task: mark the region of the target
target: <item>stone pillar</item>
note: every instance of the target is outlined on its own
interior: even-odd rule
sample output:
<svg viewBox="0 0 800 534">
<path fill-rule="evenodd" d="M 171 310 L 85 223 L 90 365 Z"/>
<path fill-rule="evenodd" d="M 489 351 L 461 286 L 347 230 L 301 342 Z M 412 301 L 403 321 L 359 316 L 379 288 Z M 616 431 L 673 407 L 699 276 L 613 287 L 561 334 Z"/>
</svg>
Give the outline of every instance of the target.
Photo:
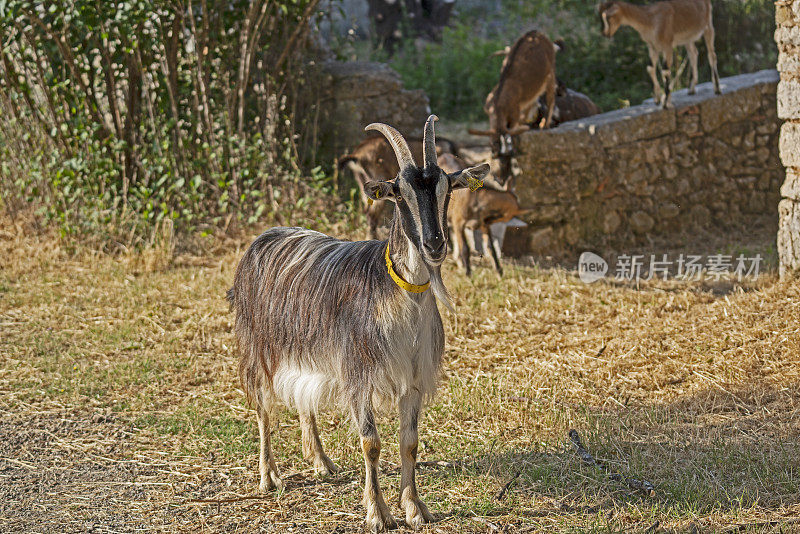
<svg viewBox="0 0 800 534">
<path fill-rule="evenodd" d="M 776 4 L 776 30 L 775 37 L 779 53 L 777 69 L 781 73 L 777 91 L 778 118 L 786 120 L 781 129 L 779 147 L 781 160 L 786 169 L 785 181 L 781 189 L 782 198 L 779 204 L 779 227 L 777 239 L 781 278 L 793 273 L 800 274 L 800 0 L 778 0 Z"/>
</svg>

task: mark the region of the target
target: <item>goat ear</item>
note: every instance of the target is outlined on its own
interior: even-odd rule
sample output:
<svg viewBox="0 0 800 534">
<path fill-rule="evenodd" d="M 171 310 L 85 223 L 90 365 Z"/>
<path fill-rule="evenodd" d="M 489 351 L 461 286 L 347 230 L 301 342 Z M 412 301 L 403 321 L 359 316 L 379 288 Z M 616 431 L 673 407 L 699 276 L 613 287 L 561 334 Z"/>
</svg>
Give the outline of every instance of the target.
<svg viewBox="0 0 800 534">
<path fill-rule="evenodd" d="M 364 184 L 365 191 L 368 197 L 372 200 L 383 200 L 385 199 L 394 200 L 394 183 L 387 181 L 369 181 Z"/>
<path fill-rule="evenodd" d="M 488 173 L 490 168 L 488 164 L 484 163 L 479 165 L 468 168 L 449 175 L 449 177 L 452 189 L 459 189 L 468 187 L 473 191 L 483 186 L 483 179 Z"/>
</svg>

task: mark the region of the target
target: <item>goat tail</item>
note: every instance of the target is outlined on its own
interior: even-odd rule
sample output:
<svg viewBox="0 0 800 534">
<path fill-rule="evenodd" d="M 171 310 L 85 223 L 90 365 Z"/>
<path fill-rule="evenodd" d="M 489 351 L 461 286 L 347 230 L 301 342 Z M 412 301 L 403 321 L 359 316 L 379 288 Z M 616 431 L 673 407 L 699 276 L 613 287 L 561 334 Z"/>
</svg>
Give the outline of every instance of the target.
<svg viewBox="0 0 800 534">
<path fill-rule="evenodd" d="M 228 300 L 229 304 L 229 309 L 231 312 L 235 308 L 235 304 L 236 296 L 235 287 L 231 287 L 226 293 L 226 299 Z"/>
<path fill-rule="evenodd" d="M 559 38 L 559 39 L 554 40 L 553 43 L 555 48 L 555 52 L 557 53 L 566 49 L 566 45 L 564 40 Z"/>
</svg>

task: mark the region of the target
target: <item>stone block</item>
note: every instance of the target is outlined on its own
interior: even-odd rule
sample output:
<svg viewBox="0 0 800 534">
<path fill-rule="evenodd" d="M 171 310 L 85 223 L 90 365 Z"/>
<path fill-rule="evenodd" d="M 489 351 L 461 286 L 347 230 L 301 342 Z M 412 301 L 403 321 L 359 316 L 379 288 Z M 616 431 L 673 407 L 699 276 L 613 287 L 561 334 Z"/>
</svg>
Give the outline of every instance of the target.
<svg viewBox="0 0 800 534">
<path fill-rule="evenodd" d="M 612 234 L 620 227 L 622 220 L 617 211 L 616 210 L 612 210 L 607 212 L 604 216 L 602 225 L 604 233 L 608 234 Z"/>
<path fill-rule="evenodd" d="M 674 203 L 669 202 L 662 205 L 659 209 L 659 216 L 664 219 L 671 219 L 678 216 L 681 211 L 680 207 Z"/>
<path fill-rule="evenodd" d="M 690 212 L 691 219 L 695 224 L 699 226 L 703 226 L 707 224 L 710 220 L 711 214 L 708 208 L 701 204 L 693 206 Z"/>
<path fill-rule="evenodd" d="M 779 151 L 781 160 L 784 166 L 789 167 L 800 167 L 800 123 L 786 122 L 781 128 L 779 144 Z"/>
<path fill-rule="evenodd" d="M 776 17 L 775 15 L 776 25 L 779 27 L 785 24 L 794 22 L 794 15 L 792 11 L 791 6 L 787 5 L 776 5 Z M 776 41 L 780 42 L 776 31 Z"/>
<path fill-rule="evenodd" d="M 794 169 L 787 169 L 785 180 L 780 189 L 780 193 L 782 197 L 793 200 L 800 203 L 800 170 Z"/>
<path fill-rule="evenodd" d="M 536 229 L 531 231 L 528 238 L 528 247 L 531 252 L 538 252 L 548 250 L 551 246 L 553 239 L 554 231 L 551 226 L 544 226 L 546 227 Z"/>
<path fill-rule="evenodd" d="M 654 219 L 650 215 L 643 211 L 636 211 L 631 215 L 630 220 L 631 229 L 638 234 L 642 234 L 646 233 L 652 229 L 655 223 Z"/>
<path fill-rule="evenodd" d="M 793 79 L 782 79 L 778 85 L 777 90 L 777 103 L 778 117 L 782 119 L 800 119 L 800 81 Z"/>
<path fill-rule="evenodd" d="M 666 135 L 676 130 L 676 118 L 673 110 L 664 110 L 657 107 L 639 106 L 635 108 L 628 108 L 605 114 L 610 116 L 603 121 L 597 121 L 596 135 L 599 142 L 603 147 L 610 147 L 645 139 L 651 139 Z"/>
<path fill-rule="evenodd" d="M 791 76 L 796 76 L 800 75 L 800 45 L 795 45 L 791 46 L 787 46 L 779 47 L 779 52 L 778 57 L 777 68 L 780 72 L 789 74 Z"/>
<path fill-rule="evenodd" d="M 777 246 L 780 265 L 780 273 L 781 277 L 800 273 L 800 203 L 790 199 L 782 199 L 778 206 L 779 220 L 777 240 Z"/>
<path fill-rule="evenodd" d="M 591 134 L 586 130 L 564 129 L 558 127 L 547 130 L 532 130 L 519 135 L 516 139 L 515 146 L 518 161 L 523 168 L 534 166 L 543 161 L 559 161 L 563 160 L 572 161 L 586 159 L 590 160 L 599 156 L 596 144 Z"/>
<path fill-rule="evenodd" d="M 702 127 L 705 132 L 711 132 L 723 124 L 747 119 L 749 115 L 756 113 L 761 106 L 760 87 L 752 86 L 750 87 L 738 88 L 732 92 L 724 92 L 719 97 L 707 99 L 700 104 L 701 122 Z"/>
<path fill-rule="evenodd" d="M 800 46 L 800 26 L 794 25 L 779 25 L 774 33 L 775 41 L 780 45 Z M 776 14 L 781 13 L 785 14 L 785 11 L 780 10 L 776 10 Z"/>
</svg>

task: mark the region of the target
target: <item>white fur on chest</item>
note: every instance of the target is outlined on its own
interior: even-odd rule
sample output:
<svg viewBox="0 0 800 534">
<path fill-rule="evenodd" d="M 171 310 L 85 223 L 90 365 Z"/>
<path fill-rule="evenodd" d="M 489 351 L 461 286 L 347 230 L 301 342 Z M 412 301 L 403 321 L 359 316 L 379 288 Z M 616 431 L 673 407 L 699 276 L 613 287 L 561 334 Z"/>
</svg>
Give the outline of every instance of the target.
<svg viewBox="0 0 800 534">
<path fill-rule="evenodd" d="M 372 377 L 373 403 L 377 409 L 388 410 L 394 408 L 400 398 L 416 388 L 424 397 L 430 397 L 435 392 L 444 341 L 441 319 L 433 296 L 427 293 L 419 303 L 407 294 L 402 294 L 390 309 L 376 310 L 376 317 L 384 338 L 390 343 L 380 351 L 384 360 L 378 364 Z M 311 366 L 293 363 L 294 358 L 283 358 L 275 371 L 272 382 L 272 393 L 286 405 L 307 413 L 315 413 L 322 407 L 340 404 L 342 408 L 347 408 L 346 399 L 342 398 L 344 379 L 341 375 L 342 369 L 332 364 L 348 357 L 359 357 L 353 354 L 335 354 L 331 357 L 323 356 L 314 359 L 315 364 Z M 346 347 L 337 350 L 345 351 Z"/>
</svg>

